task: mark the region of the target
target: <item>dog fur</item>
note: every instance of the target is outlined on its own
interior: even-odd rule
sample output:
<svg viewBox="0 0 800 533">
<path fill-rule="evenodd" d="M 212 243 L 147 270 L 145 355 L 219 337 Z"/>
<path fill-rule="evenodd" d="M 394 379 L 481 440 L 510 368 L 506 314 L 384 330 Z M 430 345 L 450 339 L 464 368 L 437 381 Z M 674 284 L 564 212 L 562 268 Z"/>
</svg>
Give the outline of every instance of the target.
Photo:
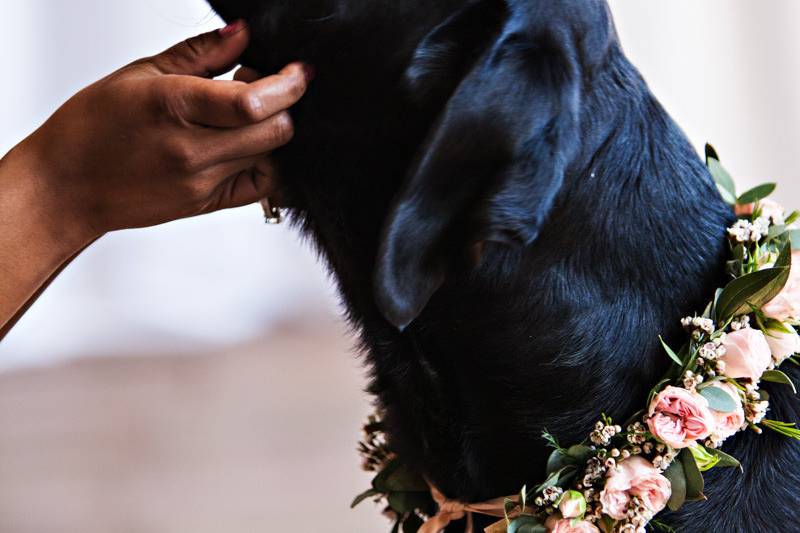
<svg viewBox="0 0 800 533">
<path fill-rule="evenodd" d="M 642 406 L 649 389 L 670 364 L 657 342 L 659 333 L 676 344 L 682 339 L 678 318 L 699 311 L 724 279 L 725 229 L 733 220 L 701 160 L 624 55 L 605 0 L 309 0 L 213 0 L 212 5 L 225 19 L 247 18 L 254 35 L 244 63 L 267 73 L 292 60 L 313 63 L 319 75 L 295 111 L 296 138 L 276 154 L 286 199 L 304 233 L 313 239 L 336 277 L 350 320 L 360 333 L 372 379 L 370 388 L 386 412 L 392 446 L 452 498 L 474 502 L 517 492 L 523 484 L 540 481 L 548 453 L 540 434 L 546 428 L 565 444 L 583 440 L 601 411 L 621 421 Z M 746 433 L 728 441 L 724 449 L 740 459 L 745 470 L 714 470 L 706 473 L 708 502 L 691 503 L 662 519 L 683 532 L 733 532 L 796 531 L 800 453 L 797 443 L 776 435 Z M 800 402 L 786 387 L 769 387 L 773 418 L 800 420 Z"/>
</svg>

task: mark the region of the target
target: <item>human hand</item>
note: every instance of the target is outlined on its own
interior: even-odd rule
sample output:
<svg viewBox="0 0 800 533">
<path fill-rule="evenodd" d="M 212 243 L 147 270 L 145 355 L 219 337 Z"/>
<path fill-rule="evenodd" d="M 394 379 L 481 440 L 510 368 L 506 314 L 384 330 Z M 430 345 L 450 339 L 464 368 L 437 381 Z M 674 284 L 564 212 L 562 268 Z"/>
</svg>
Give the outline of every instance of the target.
<svg viewBox="0 0 800 533">
<path fill-rule="evenodd" d="M 289 65 L 276 75 L 261 79 L 250 69 L 240 69 L 233 82 L 208 79 L 231 69 L 248 44 L 249 32 L 242 22 L 216 32 L 200 35 L 155 56 L 135 62 L 81 91 L 61 107 L 46 123 L 8 156 L 22 158 L 30 172 L 25 172 L 39 200 L 47 205 L 56 225 L 76 225 L 86 238 L 95 238 L 111 230 L 149 226 L 177 219 L 252 203 L 272 193 L 275 186 L 272 169 L 266 154 L 289 141 L 294 131 L 287 109 L 301 98 L 312 75 L 311 68 L 298 62 Z"/>
</svg>

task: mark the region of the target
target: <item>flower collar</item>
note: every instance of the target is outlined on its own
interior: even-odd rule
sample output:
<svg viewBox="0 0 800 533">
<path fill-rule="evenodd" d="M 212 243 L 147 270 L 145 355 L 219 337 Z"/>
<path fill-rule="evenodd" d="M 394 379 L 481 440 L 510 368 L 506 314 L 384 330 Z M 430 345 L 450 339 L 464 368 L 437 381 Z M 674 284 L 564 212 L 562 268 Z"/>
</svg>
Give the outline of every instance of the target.
<svg viewBox="0 0 800 533">
<path fill-rule="evenodd" d="M 800 231 L 794 227 L 800 212 L 786 213 L 782 206 L 767 198 L 777 186 L 766 183 L 737 196 L 733 180 L 721 164 L 712 146 L 706 145 L 707 166 L 724 200 L 731 205 L 739 219 L 727 232 L 731 255 L 727 264 L 728 284 L 717 292 L 702 314 L 684 318 L 681 322 L 689 339 L 677 351 L 660 339 L 666 355 L 674 363 L 664 377 L 651 390 L 643 409 L 621 426 L 603 414 L 584 443 L 562 447 L 550 433 L 543 434 L 553 450 L 547 464 L 545 481 L 531 487 L 523 487 L 519 495 L 480 504 L 464 505 L 449 501 L 387 448 L 380 419 L 374 416 L 365 427 L 366 438 L 359 447 L 367 470 L 377 472 L 370 489 L 355 500 L 353 506 L 368 498 L 387 502 L 386 514 L 396 522 L 393 531 L 433 533 L 443 530 L 448 523 L 473 512 L 492 515 L 500 509 L 504 518 L 485 531 L 493 533 L 645 533 L 648 524 L 668 532 L 673 530 L 655 518 L 666 507 L 676 512 L 687 500 L 705 499 L 703 473 L 712 468 L 741 467 L 738 460 L 719 449 L 726 439 L 746 429 L 760 434 L 765 428 L 800 441 L 797 424 L 768 419 L 769 399 L 759 386 L 764 380 L 795 388 L 791 380 L 779 367 L 787 361 L 800 365 L 794 356 L 800 352 L 800 337 L 794 328 L 800 325 Z"/>
</svg>

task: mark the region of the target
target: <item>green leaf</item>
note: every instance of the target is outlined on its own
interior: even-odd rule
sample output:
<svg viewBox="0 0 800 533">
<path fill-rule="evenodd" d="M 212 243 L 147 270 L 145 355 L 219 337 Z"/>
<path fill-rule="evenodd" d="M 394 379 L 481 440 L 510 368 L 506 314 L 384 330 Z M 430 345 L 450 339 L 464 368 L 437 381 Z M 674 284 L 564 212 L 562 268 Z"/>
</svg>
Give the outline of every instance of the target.
<svg viewBox="0 0 800 533">
<path fill-rule="evenodd" d="M 785 223 L 787 226 L 790 225 L 796 221 L 800 218 L 800 211 L 794 211 L 788 215 L 785 220 Z"/>
<path fill-rule="evenodd" d="M 547 529 L 534 517 L 530 516 L 521 516 L 511 521 L 508 528 L 507 533 L 546 533 Z"/>
<path fill-rule="evenodd" d="M 577 464 L 585 463 L 589 457 L 592 453 L 592 449 L 586 445 L 574 445 L 567 448 L 566 455 L 571 458 L 574 459 Z"/>
<path fill-rule="evenodd" d="M 777 320 L 765 317 L 763 319 L 757 315 L 757 320 L 759 323 L 759 327 L 764 331 L 766 335 L 774 337 L 773 333 L 781 333 L 791 335 L 796 333 L 796 331 L 791 325 Z M 762 324 L 765 327 L 761 327 Z"/>
<path fill-rule="evenodd" d="M 374 489 L 369 489 L 356 497 L 351 504 L 350 509 L 354 508 L 364 501 L 372 497 L 380 495 L 381 493 Z"/>
<path fill-rule="evenodd" d="M 547 479 L 540 485 L 533 490 L 533 494 L 539 494 L 546 488 L 550 486 L 556 486 L 566 478 L 575 472 L 576 468 L 574 465 L 568 465 L 548 475 Z"/>
<path fill-rule="evenodd" d="M 560 446 L 556 438 L 545 429 L 542 434 L 542 438 L 546 441 L 548 446 L 558 451 L 565 452 L 564 448 Z"/>
<path fill-rule="evenodd" d="M 779 370 L 769 370 L 762 374 L 761 380 L 776 383 L 786 384 L 790 386 L 795 394 L 797 393 L 797 389 L 791 379 L 783 372 Z"/>
<path fill-rule="evenodd" d="M 386 464 L 382 470 L 378 473 L 372 481 L 373 488 L 380 493 L 387 493 L 391 491 L 386 484 L 386 481 L 391 474 L 397 469 L 401 468 L 402 464 L 399 459 L 394 459 Z"/>
<path fill-rule="evenodd" d="M 683 366 L 683 363 L 676 353 L 668 346 L 661 336 L 658 336 L 662 346 L 666 352 L 669 357 L 679 366 Z"/>
<path fill-rule="evenodd" d="M 761 423 L 761 425 L 770 429 L 778 433 L 796 440 L 800 440 L 800 430 L 795 427 L 796 423 L 790 423 L 764 419 Z"/>
<path fill-rule="evenodd" d="M 721 413 L 729 413 L 735 411 L 737 408 L 737 404 L 733 398 L 726 392 L 720 388 L 713 386 L 708 386 L 698 390 L 699 394 L 707 400 L 710 408 Z"/>
<path fill-rule="evenodd" d="M 750 314 L 754 308 L 759 309 L 774 298 L 782 290 L 789 278 L 791 259 L 790 251 L 788 246 L 784 246 L 774 268 L 754 272 L 731 281 L 724 289 L 718 300 L 716 312 L 718 322 L 726 322 L 733 317 L 744 314 Z"/>
<path fill-rule="evenodd" d="M 733 206 L 736 202 L 736 192 L 734 182 L 730 175 L 716 158 L 710 157 L 707 162 L 708 168 L 724 200 Z"/>
<path fill-rule="evenodd" d="M 718 161 L 722 161 L 721 160 L 717 153 L 715 149 L 710 143 L 706 143 L 705 148 L 706 164 L 708 164 L 708 159 L 712 158 Z"/>
<path fill-rule="evenodd" d="M 736 204 L 736 198 L 733 193 L 732 193 L 719 184 L 717 184 L 717 188 L 724 202 L 732 206 Z"/>
<path fill-rule="evenodd" d="M 402 523 L 402 529 L 403 533 L 417 533 L 424 523 L 422 519 L 415 513 L 411 513 Z"/>
<path fill-rule="evenodd" d="M 773 240 L 781 236 L 786 233 L 786 225 L 774 225 L 769 227 L 768 234 L 768 240 Z"/>
<path fill-rule="evenodd" d="M 739 205 L 745 205 L 753 203 L 767 197 L 773 193 L 777 187 L 777 183 L 766 183 L 753 188 L 744 193 L 736 200 Z"/>
<path fill-rule="evenodd" d="M 678 511 L 686 501 L 686 492 L 687 482 L 683 466 L 681 460 L 674 460 L 663 474 L 671 482 L 671 495 L 668 504 L 669 509 L 673 511 Z"/>
<path fill-rule="evenodd" d="M 653 527 L 657 529 L 666 533 L 677 533 L 677 531 L 673 528 L 667 524 L 659 520 L 654 519 L 650 523 Z"/>
<path fill-rule="evenodd" d="M 560 470 L 569 464 L 566 455 L 559 450 L 553 450 L 548 459 L 546 469 L 546 473 L 548 476 L 555 472 Z"/>
<path fill-rule="evenodd" d="M 398 491 L 402 491 L 413 492 L 430 490 L 424 479 L 417 473 L 409 468 L 398 459 L 396 459 L 387 464 L 384 468 L 376 477 L 373 481 L 373 488 L 383 493 Z"/>
<path fill-rule="evenodd" d="M 787 232 L 790 238 L 791 244 L 793 250 L 800 250 L 800 230 L 794 229 Z"/>
<path fill-rule="evenodd" d="M 741 463 L 734 457 L 718 449 L 706 448 L 706 451 L 715 456 L 719 458 L 719 460 L 715 466 L 717 468 L 738 467 L 742 472 L 743 470 Z"/>
<path fill-rule="evenodd" d="M 647 403 L 648 407 L 652 402 L 653 398 L 659 393 L 664 386 L 673 380 L 666 378 L 658 382 L 651 390 L 648 396 Z"/>
<path fill-rule="evenodd" d="M 699 444 L 694 444 L 688 448 L 691 452 L 701 472 L 704 472 L 713 468 L 719 463 L 720 459 L 719 457 L 711 453 L 703 446 Z"/>
<path fill-rule="evenodd" d="M 390 492 L 387 498 L 389 506 L 395 511 L 401 514 L 410 513 L 419 509 L 423 509 L 428 506 L 431 497 L 429 492 Z"/>
<path fill-rule="evenodd" d="M 679 455 L 684 471 L 686 478 L 686 498 L 690 500 L 704 499 L 703 494 L 704 484 L 704 480 L 694 457 L 690 450 L 684 449 Z"/>
</svg>

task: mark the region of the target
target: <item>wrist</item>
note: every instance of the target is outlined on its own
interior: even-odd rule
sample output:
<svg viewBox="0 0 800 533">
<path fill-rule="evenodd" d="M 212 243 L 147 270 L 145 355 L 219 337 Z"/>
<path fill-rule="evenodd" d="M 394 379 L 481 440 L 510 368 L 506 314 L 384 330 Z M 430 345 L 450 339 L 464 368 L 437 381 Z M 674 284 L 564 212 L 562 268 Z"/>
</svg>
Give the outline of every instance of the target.
<svg viewBox="0 0 800 533">
<path fill-rule="evenodd" d="M 0 255 L 0 277 L 6 278 L 0 283 L 0 308 L 24 302 L 29 292 L 34 291 L 66 262 L 96 238 L 88 228 L 71 215 L 69 207 L 59 205 L 58 198 L 47 185 L 43 165 L 30 145 L 21 143 L 0 160 Z M 8 308 L 0 314 L 0 324 L 8 313 Z"/>
<path fill-rule="evenodd" d="M 4 225 L 13 224 L 21 231 L 37 236 L 37 242 L 30 245 L 47 245 L 53 252 L 68 257 L 98 238 L 103 233 L 92 226 L 79 204 L 70 195 L 70 184 L 60 177 L 55 165 L 49 164 L 47 151 L 40 149 L 36 133 L 11 150 L 0 162 L 0 218 Z"/>
</svg>

